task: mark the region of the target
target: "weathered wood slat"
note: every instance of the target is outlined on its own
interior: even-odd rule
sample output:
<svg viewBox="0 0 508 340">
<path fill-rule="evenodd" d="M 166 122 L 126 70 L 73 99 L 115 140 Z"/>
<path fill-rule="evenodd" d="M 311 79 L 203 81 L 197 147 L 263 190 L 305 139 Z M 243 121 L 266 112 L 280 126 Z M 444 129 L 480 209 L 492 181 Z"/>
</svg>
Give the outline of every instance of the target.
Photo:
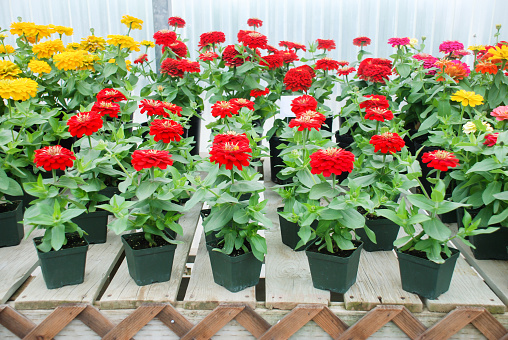
<svg viewBox="0 0 508 340">
<path fill-rule="evenodd" d="M 281 239 L 278 214 L 276 210 L 281 204 L 281 199 L 279 195 L 268 187 L 274 183 L 265 183 L 268 189 L 264 192 L 265 196 L 270 202 L 267 206 L 267 217 L 273 222 L 273 228 L 265 233 L 268 251 L 265 260 L 265 274 L 266 304 L 267 308 L 292 309 L 302 303 L 320 303 L 328 305 L 330 298 L 330 292 L 314 288 L 313 285 L 307 258 L 304 251 L 296 252 L 283 244 Z"/>
<path fill-rule="evenodd" d="M 176 239 L 184 242 L 180 244 L 176 248 L 170 281 L 143 286 L 138 286 L 130 276 L 128 272 L 127 263 L 126 259 L 124 259 L 119 269 L 99 302 L 102 309 L 135 308 L 146 302 L 168 302 L 173 303 L 177 300 L 177 296 L 182 278 L 186 265 L 189 252 L 199 218 L 200 211 L 202 205 L 198 204 L 185 214 L 180 220 L 181 225 L 184 231 L 183 236 L 178 235 Z"/>
<path fill-rule="evenodd" d="M 221 302 L 240 303 L 245 303 L 254 309 L 256 304 L 255 287 L 249 287 L 239 292 L 233 293 L 214 282 L 211 266 L 208 253 L 203 235 L 201 239 L 189 282 L 184 299 L 184 308 L 189 309 L 201 309 L 199 310 L 213 309 L 218 306 Z"/>
<path fill-rule="evenodd" d="M 38 259 L 35 247 L 32 241 L 34 237 L 42 235 L 42 231 L 36 230 L 30 235 L 28 239 L 23 239 L 18 246 L 0 248 L 0 271 L 0 305 L 8 301 L 8 300 L 13 294 L 26 280 L 38 265 Z M 25 225 L 25 236 L 31 228 Z"/>
<path fill-rule="evenodd" d="M 321 305 L 301 305 L 296 307 L 278 323 L 274 325 L 265 333 L 259 338 L 260 340 L 277 339 L 287 339 L 297 332 L 297 331 L 311 320 L 325 308 Z"/>
<path fill-rule="evenodd" d="M 425 303 L 429 311 L 442 312 L 448 312 L 459 306 L 483 307 L 492 313 L 505 313 L 505 305 L 466 262 L 461 256 L 457 261 L 455 269 L 450 286 L 449 290 L 441 295 L 436 300 L 430 300 L 426 299 Z"/>
<path fill-rule="evenodd" d="M 216 308 L 206 317 L 200 323 L 196 325 L 185 335 L 180 339 L 185 340 L 203 340 L 208 339 L 216 333 L 241 312 L 245 307 L 242 305 L 234 306 L 230 305 L 224 306 L 220 305 Z"/>
<path fill-rule="evenodd" d="M 16 309 L 52 309 L 64 303 L 86 303 L 91 304 L 95 301 L 113 268 L 117 262 L 123 250 L 121 238 L 110 231 L 108 235 L 107 243 L 90 245 L 88 250 L 87 257 L 84 282 L 78 285 L 66 286 L 56 289 L 47 289 L 43 279 L 42 274 L 37 275 L 33 281 L 29 284 L 20 296 L 16 299 L 15 304 Z"/>
<path fill-rule="evenodd" d="M 384 304 L 393 305 L 403 305 L 412 312 L 421 312 L 423 308 L 423 304 L 421 300 L 417 295 L 404 291 L 401 284 L 398 260 L 392 251 L 387 251 L 369 252 L 362 250 L 356 283 L 344 294 L 344 301 L 347 309 L 356 310 L 372 310 L 375 306 Z"/>
<path fill-rule="evenodd" d="M 55 309 L 43 322 L 30 331 L 30 333 L 25 336 L 24 339 L 29 340 L 51 339 L 56 335 L 85 309 L 87 305 L 72 305 L 70 306 L 60 306 Z"/>
<path fill-rule="evenodd" d="M 471 308 L 467 308 L 463 309 L 458 309 L 451 312 L 437 324 L 430 328 L 423 334 L 418 339 L 425 340 L 443 340 L 448 339 L 459 331 L 473 320 L 482 313 L 482 309 L 478 308 L 477 309 Z"/>
<path fill-rule="evenodd" d="M 160 312 L 165 306 L 162 304 L 147 304 L 137 308 L 134 312 L 127 317 L 115 327 L 108 332 L 103 338 L 105 340 L 128 339 L 132 337 L 140 330 Z"/>
</svg>

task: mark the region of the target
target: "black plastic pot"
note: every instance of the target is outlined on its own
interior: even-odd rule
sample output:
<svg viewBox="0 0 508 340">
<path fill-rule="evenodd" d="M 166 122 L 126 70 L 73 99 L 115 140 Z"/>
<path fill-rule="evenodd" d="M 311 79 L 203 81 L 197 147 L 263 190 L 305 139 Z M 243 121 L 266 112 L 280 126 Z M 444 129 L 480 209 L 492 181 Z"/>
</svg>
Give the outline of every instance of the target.
<svg viewBox="0 0 508 340">
<path fill-rule="evenodd" d="M 105 196 L 109 198 L 112 198 L 115 194 L 118 195 L 120 194 L 120 191 L 117 186 L 107 186 L 107 187 L 99 191 L 98 193 Z"/>
<path fill-rule="evenodd" d="M 428 168 L 428 163 L 423 163 L 422 158 L 423 154 L 427 152 L 435 151 L 440 149 L 439 147 L 429 146 L 423 146 L 423 148 L 417 157 L 419 163 L 422 171 L 422 175 L 420 179 L 424 188 L 429 195 L 431 194 L 433 186 L 427 179 L 429 177 L 429 173 L 434 169 L 429 167 Z M 418 151 L 422 146 L 422 145 L 417 142 L 414 142 L 415 150 Z M 445 172 L 441 172 L 440 178 L 444 180 Z M 435 177 L 435 173 L 433 176 Z"/>
<path fill-rule="evenodd" d="M 11 202 L 15 205 L 12 210 L 0 213 L 0 247 L 5 247 L 18 245 L 24 237 L 24 229 L 23 224 L 18 222 L 22 221 L 23 217 L 23 205 L 21 200 Z"/>
<path fill-rule="evenodd" d="M 349 134 L 345 134 L 341 135 L 338 130 L 335 134 L 335 139 L 337 144 L 340 148 L 345 149 L 349 151 L 351 151 L 351 146 L 354 142 L 354 138 Z"/>
<path fill-rule="evenodd" d="M 508 246 L 508 228 L 500 225 L 492 225 L 489 227 L 499 227 L 499 230 L 489 234 L 482 234 L 471 236 L 469 236 L 469 240 L 477 249 L 471 248 L 471 249 L 476 259 L 483 260 L 508 260 L 508 254 L 506 250 Z"/>
<path fill-rule="evenodd" d="M 322 129 L 329 132 L 332 132 L 333 117 L 328 117 L 327 119 L 326 117 L 324 124 L 325 122 L 326 126 L 323 125 Z"/>
<path fill-rule="evenodd" d="M 122 235 L 122 241 L 124 245 L 125 253 L 126 258 L 130 275 L 138 286 L 142 286 L 158 282 L 164 282 L 169 281 L 171 274 L 176 244 L 167 244 L 163 246 L 136 250 L 131 247 L 128 241 L 145 233 L 139 232 L 137 233 Z"/>
<path fill-rule="evenodd" d="M 231 292 L 237 292 L 249 287 L 258 285 L 262 264 L 251 252 L 236 256 L 230 256 L 218 251 L 212 251 L 213 247 L 207 242 L 207 247 L 209 254 L 212 271 L 215 283 L 224 287 Z"/>
<path fill-rule="evenodd" d="M 107 242 L 107 228 L 109 212 L 104 210 L 98 210 L 91 213 L 85 213 L 71 220 L 75 223 L 88 234 L 84 236 L 89 244 L 99 244 Z"/>
<path fill-rule="evenodd" d="M 54 289 L 69 285 L 74 285 L 82 283 L 84 281 L 86 258 L 88 248 L 88 244 L 72 248 L 61 249 L 57 251 L 42 252 L 37 249 L 37 253 L 40 260 L 41 269 L 45 283 L 48 289 Z M 34 245 L 39 240 L 43 237 L 34 238 Z"/>
<path fill-rule="evenodd" d="M 357 242 L 361 244 L 354 250 L 350 256 L 346 257 L 342 257 L 330 254 L 309 251 L 308 247 L 306 251 L 314 287 L 320 289 L 327 290 L 338 293 L 345 293 L 356 281 L 361 251 L 363 244 L 362 242 Z"/>
<path fill-rule="evenodd" d="M 189 121 L 190 127 L 189 129 L 184 129 L 184 135 L 183 133 L 184 138 L 190 137 L 194 137 L 194 141 L 195 141 L 194 147 L 190 152 L 191 156 L 198 155 L 199 155 L 200 145 L 200 140 L 201 124 L 201 120 L 199 116 L 193 115 L 190 119 Z M 195 112 L 200 116 L 200 111 Z"/>
<path fill-rule="evenodd" d="M 375 234 L 377 243 L 373 243 L 368 237 L 364 229 L 363 228 L 354 230 L 361 239 L 364 243 L 363 249 L 370 252 L 377 251 L 389 251 L 393 250 L 393 243 L 396 239 L 399 232 L 400 226 L 396 224 L 390 220 L 385 218 L 379 218 L 377 219 L 371 219 L 373 220 L 366 219 L 366 224 L 368 228 L 372 230 Z"/>
<path fill-rule="evenodd" d="M 24 195 L 20 196 L 15 196 L 5 195 L 5 198 L 10 201 L 16 201 L 21 200 L 22 202 L 23 207 L 23 211 L 30 206 L 30 202 L 38 198 L 30 195 L 25 192 Z"/>
<path fill-rule="evenodd" d="M 405 291 L 416 294 L 429 299 L 435 299 L 442 294 L 446 292 L 449 288 L 457 259 L 460 253 L 457 249 L 451 248 L 452 256 L 447 258 L 443 264 L 438 264 L 427 259 L 397 251 L 402 287 Z"/>
<path fill-rule="evenodd" d="M 212 232 L 205 233 L 205 240 L 208 244 L 208 242 L 212 242 L 217 240 L 217 237 L 215 236 L 218 231 L 210 231 Z M 211 209 L 202 209 L 200 213 L 202 220 L 203 220 L 207 217 L 208 217 L 211 211 Z"/>
<path fill-rule="evenodd" d="M 452 210 L 452 211 L 442 214 L 440 214 L 438 215 L 442 222 L 445 223 L 457 223 L 457 214 L 456 210 Z M 447 200 L 451 199 L 451 194 L 445 194 L 445 200 Z"/>
<path fill-rule="evenodd" d="M 302 251 L 310 244 L 316 239 L 311 240 L 306 244 L 298 248 L 296 246 L 300 240 L 298 233 L 300 229 L 299 224 L 288 221 L 286 219 L 279 215 L 280 231 L 281 233 L 282 243 L 286 245 L 292 249 L 296 251 Z M 315 229 L 317 226 L 318 221 L 317 220 L 312 223 L 311 227 Z M 282 207 L 277 208 L 277 212 L 282 212 L 284 208 Z"/>
<path fill-rule="evenodd" d="M 279 157 L 281 150 L 276 148 L 284 142 L 278 137 L 274 135 L 269 141 L 270 151 L 270 164 L 271 178 L 272 182 L 279 184 L 285 184 L 284 181 L 278 178 L 277 174 L 283 169 L 284 163 L 281 157 Z"/>
</svg>

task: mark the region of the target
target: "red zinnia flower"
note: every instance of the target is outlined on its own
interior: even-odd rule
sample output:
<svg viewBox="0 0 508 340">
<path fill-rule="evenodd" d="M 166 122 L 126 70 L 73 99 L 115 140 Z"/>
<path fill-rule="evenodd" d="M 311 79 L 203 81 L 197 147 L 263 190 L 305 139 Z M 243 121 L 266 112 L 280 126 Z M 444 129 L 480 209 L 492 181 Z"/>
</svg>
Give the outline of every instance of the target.
<svg viewBox="0 0 508 340">
<path fill-rule="evenodd" d="M 181 41 L 178 40 L 173 43 L 167 46 L 166 47 L 169 47 L 177 56 L 182 57 L 182 58 L 186 56 L 188 51 L 187 46 Z M 163 47 L 163 51 L 164 53 L 164 49 L 165 47 Z"/>
<path fill-rule="evenodd" d="M 371 39 L 367 37 L 363 36 L 359 37 L 358 37 L 354 39 L 353 40 L 353 45 L 361 47 L 370 45 L 371 43 Z"/>
<path fill-rule="evenodd" d="M 259 48 L 260 48 L 264 49 L 266 46 L 268 41 L 266 36 L 262 34 L 257 32 L 252 32 L 254 33 L 248 33 L 242 36 L 242 40 L 240 42 L 252 49 Z"/>
<path fill-rule="evenodd" d="M 338 61 L 339 66 L 344 67 L 349 65 L 349 62 L 342 60 L 343 61 Z"/>
<path fill-rule="evenodd" d="M 308 65 L 302 65 L 297 67 L 294 69 L 303 70 L 309 73 L 312 78 L 316 77 L 316 74 L 313 68 Z"/>
<path fill-rule="evenodd" d="M 224 143 L 243 144 L 248 146 L 250 142 L 246 134 L 245 133 L 241 134 L 234 131 L 229 131 L 224 134 L 219 134 L 214 137 L 214 141 L 212 141 L 216 144 Z"/>
<path fill-rule="evenodd" d="M 428 166 L 442 171 L 446 171 L 450 168 L 453 168 L 459 165 L 459 161 L 453 153 L 443 150 L 435 150 L 435 151 L 423 153 L 422 160 L 425 163 L 430 163 L 426 165 Z"/>
<path fill-rule="evenodd" d="M 266 51 L 267 49 L 269 53 L 278 53 L 281 51 L 271 45 L 267 44 L 265 47 Z"/>
<path fill-rule="evenodd" d="M 150 168 L 157 167 L 161 169 L 166 169 L 168 165 L 173 165 L 173 161 L 168 151 L 148 149 L 149 150 L 135 150 L 132 155 L 131 163 L 136 171 L 140 171 L 145 168 Z"/>
<path fill-rule="evenodd" d="M 181 140 L 181 136 L 184 132 L 182 125 L 172 120 L 167 120 L 155 119 L 150 126 L 150 130 L 149 134 L 154 136 L 154 139 L 156 142 L 161 140 L 165 143 L 169 143 L 172 141 L 177 141 L 177 142 Z"/>
<path fill-rule="evenodd" d="M 184 74 L 184 71 L 179 67 L 180 65 L 179 60 L 174 59 L 170 58 L 167 58 L 162 61 L 161 66 L 161 73 L 163 73 L 167 74 L 172 77 L 178 77 L 183 78 Z"/>
<path fill-rule="evenodd" d="M 145 113 L 145 111 L 148 116 L 154 116 L 152 115 L 160 116 L 164 116 L 165 114 L 164 107 L 161 101 L 150 99 L 145 99 L 140 102 L 139 108 L 141 108 L 140 114 L 141 113 Z"/>
<path fill-rule="evenodd" d="M 159 31 L 154 33 L 153 37 L 155 41 L 156 44 L 159 45 L 168 46 L 173 43 L 177 40 L 177 36 L 175 32 L 165 29 Z"/>
<path fill-rule="evenodd" d="M 323 123 L 322 117 L 323 115 L 319 113 L 314 111 L 309 110 L 299 114 L 296 118 L 291 120 L 289 124 L 290 128 L 298 127 L 298 131 L 302 131 L 306 129 L 310 130 L 313 128 L 319 131 Z"/>
<path fill-rule="evenodd" d="M 182 113 L 182 107 L 176 105 L 172 103 L 165 102 L 161 102 L 163 109 L 165 109 L 176 115 L 181 117 L 182 116 L 181 111 Z M 163 116 L 165 117 L 169 117 L 169 115 L 164 110 Z"/>
<path fill-rule="evenodd" d="M 232 103 L 225 101 L 218 101 L 210 108 L 212 108 L 211 112 L 213 117 L 217 117 L 220 116 L 220 118 L 231 117 L 234 113 L 234 115 L 238 114 L 239 107 L 235 105 Z"/>
<path fill-rule="evenodd" d="M 284 63 L 287 64 L 288 64 L 295 61 L 299 61 L 299 59 L 296 53 L 292 50 L 288 50 L 286 51 L 281 51 L 276 54 L 280 55 L 282 58 Z"/>
<path fill-rule="evenodd" d="M 310 155 L 311 174 L 323 174 L 323 176 L 328 177 L 332 175 L 330 174 L 340 175 L 344 172 L 350 172 L 353 170 L 354 154 L 341 148 L 330 148 L 319 150 Z"/>
<path fill-rule="evenodd" d="M 410 44 L 410 39 L 406 37 L 402 38 L 390 38 L 388 41 L 388 45 L 389 43 L 392 47 L 401 46 L 405 46 Z"/>
<path fill-rule="evenodd" d="M 295 113 L 296 118 L 304 117 L 308 117 L 315 120 L 319 121 L 322 125 L 326 120 L 326 116 L 323 114 L 319 112 L 312 110 L 305 110 L 307 111 L 303 111 Z"/>
<path fill-rule="evenodd" d="M 391 73 L 392 64 L 390 60 L 385 59 L 381 58 L 365 58 L 360 64 L 357 73 L 360 79 L 372 82 L 376 82 L 384 84 L 388 77 Z"/>
<path fill-rule="evenodd" d="M 386 132 L 380 135 L 373 135 L 369 143 L 375 146 L 374 152 L 380 152 L 385 154 L 390 153 L 394 153 L 400 151 L 405 145 L 404 140 L 396 133 Z"/>
<path fill-rule="evenodd" d="M 254 102 L 251 101 L 243 98 L 234 98 L 230 100 L 229 99 L 229 103 L 234 104 L 232 105 L 237 106 L 238 110 L 244 107 L 248 108 L 248 109 L 253 111 L 254 109 Z"/>
<path fill-rule="evenodd" d="M 260 61 L 260 65 L 264 66 L 268 66 L 270 70 L 282 67 L 284 62 L 282 56 L 279 54 L 273 54 L 271 55 L 263 56 L 261 60 Z"/>
<path fill-rule="evenodd" d="M 244 36 L 250 33 L 256 33 L 256 31 L 250 30 L 240 30 L 237 35 L 238 41 L 241 42 L 243 41 Z"/>
<path fill-rule="evenodd" d="M 134 60 L 134 64 L 138 64 L 139 63 L 143 64 L 144 62 L 148 62 L 147 54 L 143 54 L 138 57 L 138 58 Z"/>
<path fill-rule="evenodd" d="M 334 40 L 331 40 L 317 39 L 317 43 L 318 43 L 317 49 L 322 49 L 330 51 L 336 48 L 336 46 Z"/>
<path fill-rule="evenodd" d="M 484 136 L 485 140 L 483 144 L 486 145 L 490 147 L 494 146 L 497 142 L 497 140 L 499 133 L 494 133 L 492 134 L 488 134 Z"/>
<path fill-rule="evenodd" d="M 234 166 L 241 170 L 243 166 L 248 166 L 251 155 L 252 150 L 249 145 L 244 142 L 226 142 L 216 143 L 215 140 L 220 140 L 224 137 L 217 137 L 222 135 L 217 135 L 214 140 L 212 148 L 210 152 L 210 161 L 217 164 L 226 166 L 226 170 L 232 170 Z"/>
<path fill-rule="evenodd" d="M 294 99 L 291 104 L 291 111 L 295 113 L 295 114 L 298 113 L 310 110 L 316 110 L 318 104 L 317 100 L 313 97 L 308 95 L 303 95 Z"/>
<path fill-rule="evenodd" d="M 185 20 L 179 17 L 175 16 L 174 17 L 170 17 L 168 20 L 168 24 L 171 26 L 179 28 L 184 28 L 186 23 Z"/>
<path fill-rule="evenodd" d="M 379 107 L 375 107 L 373 108 L 367 108 L 366 111 L 365 119 L 372 120 L 374 120 L 382 122 L 386 120 L 390 120 L 394 117 L 392 112 L 383 108 Z"/>
<path fill-rule="evenodd" d="M 213 61 L 213 60 L 218 58 L 219 57 L 217 53 L 209 51 L 207 52 L 205 52 L 199 55 L 199 59 L 203 61 Z"/>
<path fill-rule="evenodd" d="M 70 118 L 67 122 L 68 128 L 71 135 L 76 137 L 81 138 L 84 134 L 89 136 L 98 131 L 103 125 L 103 121 L 101 117 L 98 113 L 91 111 L 93 112 L 80 112 Z"/>
<path fill-rule="evenodd" d="M 43 167 L 46 171 L 57 170 L 64 170 L 68 167 L 73 167 L 73 162 L 76 158 L 73 152 L 58 145 L 55 146 L 47 146 L 41 149 L 35 151 L 34 163 L 35 163 L 37 167 Z"/>
<path fill-rule="evenodd" d="M 112 102 L 106 101 L 99 101 L 95 102 L 91 109 L 91 111 L 100 114 L 101 117 L 108 115 L 112 118 L 118 118 L 118 114 L 120 110 L 120 105 Z"/>
<path fill-rule="evenodd" d="M 260 97 L 268 94 L 271 91 L 267 88 L 264 89 L 266 90 L 255 89 L 251 90 L 250 95 L 252 97 L 257 98 L 255 97 Z"/>
<path fill-rule="evenodd" d="M 199 73 L 200 71 L 200 66 L 199 62 L 189 61 L 191 60 L 185 59 L 181 59 L 178 64 L 177 67 L 183 72 L 195 73 Z"/>
<path fill-rule="evenodd" d="M 97 100 L 104 101 L 110 101 L 115 102 L 127 100 L 127 99 L 124 94 L 119 91 L 115 89 L 110 88 L 106 88 L 102 90 L 96 95 Z"/>
<path fill-rule="evenodd" d="M 360 108 L 377 108 L 375 107 L 387 109 L 389 108 L 389 103 L 385 96 L 379 95 L 365 95 L 364 97 L 369 99 L 364 101 L 360 103 Z"/>
<path fill-rule="evenodd" d="M 248 18 L 247 25 L 249 26 L 258 28 L 262 26 L 263 22 L 262 20 L 255 18 L 250 18 L 249 20 Z"/>
<path fill-rule="evenodd" d="M 204 33 L 200 35 L 200 41 L 198 46 L 200 50 L 205 47 L 210 45 L 214 46 L 213 45 L 225 42 L 226 38 L 224 33 L 219 31 L 214 31 L 210 32 Z"/>
<path fill-rule="evenodd" d="M 228 45 L 224 50 L 222 56 L 226 66 L 231 67 L 236 67 L 240 66 L 244 63 L 244 59 L 240 56 L 239 57 L 240 53 L 236 50 L 235 45 Z"/>
<path fill-rule="evenodd" d="M 337 70 L 339 67 L 339 62 L 330 58 L 329 58 L 326 57 L 319 60 L 317 60 L 316 64 L 315 69 L 332 70 Z"/>
<path fill-rule="evenodd" d="M 311 87 L 312 83 L 312 75 L 307 70 L 300 68 L 295 68 L 288 70 L 283 81 L 287 89 L 294 92 L 300 90 L 306 92 Z"/>
<path fill-rule="evenodd" d="M 343 67 L 338 69 L 337 75 L 342 76 L 346 76 L 356 71 L 356 68 L 352 67 Z"/>
<path fill-rule="evenodd" d="M 296 50 L 301 49 L 304 51 L 306 51 L 306 46 L 302 44 L 286 41 L 280 41 L 279 46 L 288 48 L 289 49 L 294 49 Z"/>
</svg>

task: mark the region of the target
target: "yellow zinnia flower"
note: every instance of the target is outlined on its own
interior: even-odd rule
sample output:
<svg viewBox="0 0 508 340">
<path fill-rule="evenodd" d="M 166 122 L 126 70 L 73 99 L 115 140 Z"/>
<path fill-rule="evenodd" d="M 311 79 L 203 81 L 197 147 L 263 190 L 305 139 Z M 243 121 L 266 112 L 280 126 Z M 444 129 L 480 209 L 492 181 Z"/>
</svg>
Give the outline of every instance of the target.
<svg viewBox="0 0 508 340">
<path fill-rule="evenodd" d="M 4 33 L 0 33 L 0 41 L 3 41 L 8 35 Z"/>
<path fill-rule="evenodd" d="M 138 43 L 131 37 L 123 35 L 108 35 L 107 38 L 108 38 L 107 42 L 111 45 L 119 45 L 121 49 L 122 48 L 128 48 L 129 50 L 140 51 L 139 47 L 139 43 Z"/>
<path fill-rule="evenodd" d="M 64 51 L 64 46 L 62 40 L 58 39 L 54 40 L 51 40 L 40 43 L 33 46 L 32 50 L 35 55 L 36 53 L 38 58 L 48 58 L 52 57 L 55 53 Z"/>
<path fill-rule="evenodd" d="M 143 40 L 139 43 L 142 45 L 148 47 L 153 47 L 151 48 L 155 47 L 155 43 L 151 41 Z"/>
<path fill-rule="evenodd" d="M 0 43 L 0 53 L 7 54 L 14 53 L 15 50 L 14 49 L 11 45 L 1 45 Z"/>
<path fill-rule="evenodd" d="M 451 100 L 459 102 L 464 106 L 468 106 L 468 105 L 472 107 L 483 104 L 483 97 L 480 95 L 474 93 L 476 92 L 461 90 L 460 90 L 456 92 L 451 96 Z"/>
<path fill-rule="evenodd" d="M 21 36 L 25 34 L 26 35 L 30 27 L 35 27 L 35 23 L 25 22 L 12 22 L 10 28 L 11 26 L 10 32 L 11 34 Z"/>
<path fill-rule="evenodd" d="M 17 78 L 21 71 L 18 65 L 8 60 L 0 60 L 0 79 L 13 79 Z"/>
<path fill-rule="evenodd" d="M 50 30 L 57 33 L 61 35 L 66 34 L 64 35 L 71 36 L 73 33 L 73 28 L 70 27 L 60 26 L 50 24 L 49 26 Z"/>
<path fill-rule="evenodd" d="M 42 74 L 43 73 L 50 73 L 51 71 L 51 67 L 47 62 L 39 60 L 32 59 L 28 64 L 29 69 L 34 73 Z"/>
<path fill-rule="evenodd" d="M 502 47 L 497 47 L 497 46 L 488 50 L 488 53 L 491 53 L 492 55 L 489 59 L 489 60 L 498 59 L 504 60 L 508 60 L 508 46 L 504 45 L 500 46 Z"/>
<path fill-rule="evenodd" d="M 485 46 L 483 45 L 471 45 L 473 46 L 469 46 L 468 49 L 472 51 L 480 51 L 485 50 Z"/>
<path fill-rule="evenodd" d="M 79 70 L 86 70 L 95 71 L 94 65 L 96 61 L 100 59 L 100 57 L 96 55 L 90 54 L 86 51 L 81 51 L 83 55 L 83 62 Z"/>
<path fill-rule="evenodd" d="M 38 83 L 33 80 L 26 78 L 19 78 L 17 79 L 0 79 L 0 97 L 4 99 L 22 100 L 23 101 L 36 96 L 37 92 Z"/>
<path fill-rule="evenodd" d="M 104 38 L 95 36 L 89 36 L 85 38 L 80 39 L 82 40 L 80 44 L 82 49 L 92 53 L 97 51 L 98 50 L 104 50 L 105 48 L 106 42 Z"/>
<path fill-rule="evenodd" d="M 124 15 L 121 20 L 121 23 L 125 24 L 128 28 L 133 29 L 140 29 L 141 31 L 142 27 L 143 21 L 139 19 L 129 15 Z"/>
<path fill-rule="evenodd" d="M 65 46 L 65 50 L 63 51 L 72 51 L 81 50 L 81 45 L 78 43 L 69 43 Z"/>
<path fill-rule="evenodd" d="M 84 60 L 83 51 L 69 51 L 58 54 L 53 57 L 53 61 L 54 61 L 57 68 L 61 70 L 76 70 L 82 67 Z"/>
</svg>

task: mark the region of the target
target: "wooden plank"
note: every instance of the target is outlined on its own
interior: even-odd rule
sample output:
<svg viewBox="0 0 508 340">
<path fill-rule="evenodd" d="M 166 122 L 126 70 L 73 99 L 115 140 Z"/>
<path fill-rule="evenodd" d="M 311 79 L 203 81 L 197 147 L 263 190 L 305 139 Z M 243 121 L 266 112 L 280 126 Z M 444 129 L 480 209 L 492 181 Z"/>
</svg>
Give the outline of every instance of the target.
<svg viewBox="0 0 508 340">
<path fill-rule="evenodd" d="M 423 308 L 423 304 L 418 295 L 407 292 L 402 289 L 398 261 L 393 251 L 387 251 L 369 252 L 362 250 L 356 283 L 344 294 L 344 301 L 347 309 L 356 310 L 370 310 L 379 305 L 403 305 L 412 312 L 421 312 Z"/>
<path fill-rule="evenodd" d="M 20 338 L 24 338 L 36 325 L 33 321 L 20 314 L 9 306 L 2 306 L 0 312 L 0 324 L 14 334 Z M 2 337 L 0 333 L 0 338 L 3 339 L 3 335 Z"/>
<path fill-rule="evenodd" d="M 457 309 L 452 311 L 444 318 L 437 323 L 437 324 L 430 328 L 419 337 L 419 339 L 424 340 L 442 340 L 449 339 L 450 337 L 458 332 L 468 324 L 482 313 L 482 310 L 478 308 L 466 308 L 462 309 Z"/>
<path fill-rule="evenodd" d="M 221 302 L 240 303 L 248 304 L 250 307 L 255 308 L 256 302 L 255 291 L 255 287 L 250 287 L 238 292 L 234 293 L 219 285 L 214 282 L 209 256 L 206 247 L 204 235 L 200 241 L 198 250 L 187 289 L 184 299 L 184 308 L 189 309 L 193 309 L 206 310 L 213 309 L 218 306 Z"/>
<path fill-rule="evenodd" d="M 99 302 L 102 309 L 136 308 L 145 302 L 176 302 L 181 281 L 186 265 L 189 252 L 199 218 L 202 205 L 198 203 L 179 220 L 184 232 L 183 236 L 178 235 L 177 239 L 185 243 L 177 245 L 174 257 L 172 271 L 170 280 L 166 282 L 156 283 L 144 286 L 138 286 L 130 276 L 128 272 L 127 263 L 126 259 L 124 259 L 119 269 Z"/>
<path fill-rule="evenodd" d="M 38 229 L 32 233 L 28 239 L 23 239 L 18 246 L 6 247 L 0 248 L 0 259 L 4 260 L 0 262 L 0 291 L 0 305 L 6 302 L 26 280 L 38 265 L 38 258 L 35 247 L 33 243 L 33 237 L 40 236 L 44 233 Z M 25 225 L 25 235 L 27 235 L 31 227 Z M 23 253 L 23 257 L 19 255 Z"/>
<path fill-rule="evenodd" d="M 37 275 L 34 280 L 30 283 L 20 296 L 16 299 L 15 304 L 16 309 L 52 309 L 64 303 L 84 303 L 93 304 L 100 292 L 108 277 L 123 251 L 123 248 L 120 236 L 116 235 L 111 231 L 108 231 L 107 243 L 90 245 L 88 250 L 87 257 L 84 282 L 78 285 L 66 286 L 56 289 L 47 289 L 43 279 L 42 274 Z"/>
<path fill-rule="evenodd" d="M 242 305 L 220 305 L 216 308 L 198 324 L 193 327 L 190 331 L 181 338 L 183 340 L 204 340 L 208 339 L 215 334 L 234 318 L 246 307 Z"/>
<path fill-rule="evenodd" d="M 459 306 L 479 307 L 483 307 L 492 313 L 505 313 L 505 305 L 466 262 L 461 256 L 457 261 L 455 269 L 450 286 L 450 289 L 434 300 L 425 299 L 425 303 L 429 311 L 442 312 L 448 312 Z"/>
<path fill-rule="evenodd" d="M 265 260 L 265 272 L 266 308 L 288 309 L 292 309 L 299 304 L 306 303 L 317 303 L 328 305 L 330 298 L 330 292 L 313 287 L 308 261 L 305 251 L 296 252 L 282 243 L 278 214 L 276 210 L 281 204 L 281 197 L 269 187 L 274 184 L 270 182 L 264 184 L 268 187 L 264 193 L 269 202 L 267 206 L 267 217 L 273 222 L 273 228 L 265 233 L 268 251 Z"/>
<path fill-rule="evenodd" d="M 265 333 L 259 338 L 260 340 L 277 339 L 287 339 L 297 332 L 301 328 L 305 325 L 323 310 L 324 306 L 320 305 L 300 305 L 295 307 L 292 311 L 281 320 L 274 325 Z"/>
<path fill-rule="evenodd" d="M 51 339 L 55 336 L 72 321 L 86 308 L 86 305 L 82 305 L 62 306 L 56 308 L 43 322 L 38 325 L 27 334 L 24 338 L 26 340 L 30 340 Z"/>
<path fill-rule="evenodd" d="M 356 323 L 350 327 L 343 333 L 337 338 L 341 340 L 352 339 L 366 339 L 368 338 L 396 316 L 403 310 L 403 306 L 381 306 L 369 312 L 361 319 Z"/>
<path fill-rule="evenodd" d="M 133 313 L 123 320 L 115 327 L 108 332 L 102 339 L 107 340 L 125 339 L 129 339 L 135 335 L 140 330 L 150 321 L 157 316 L 160 311 L 164 309 L 165 306 L 162 304 L 146 304 L 136 309 Z"/>
</svg>

